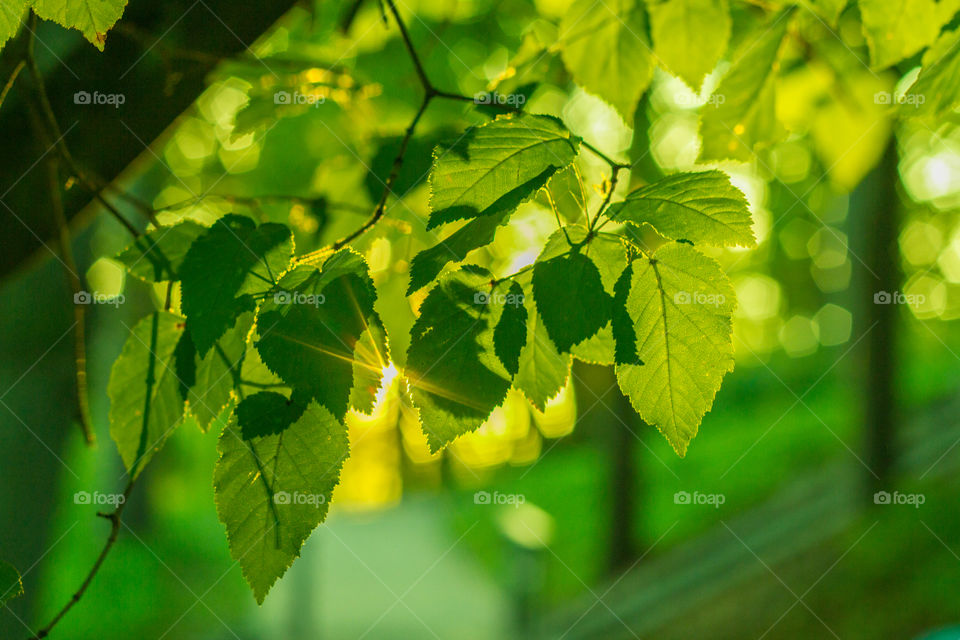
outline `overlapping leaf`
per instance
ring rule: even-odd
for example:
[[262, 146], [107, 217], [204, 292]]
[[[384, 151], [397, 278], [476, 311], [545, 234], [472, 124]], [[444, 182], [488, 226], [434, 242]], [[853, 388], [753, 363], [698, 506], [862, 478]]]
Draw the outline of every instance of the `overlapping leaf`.
[[178, 280], [180, 267], [193, 242], [208, 229], [193, 221], [185, 220], [173, 226], [156, 228], [138, 238], [126, 249], [115, 258], [125, 265], [130, 273], [144, 280], [153, 282]]
[[236, 385], [248, 346], [248, 339], [253, 322], [253, 313], [248, 312], [241, 315], [234, 326], [218, 339], [213, 348], [203, 357], [199, 356], [188, 331], [182, 335], [176, 354], [177, 375], [186, 397], [190, 414], [194, 416], [201, 429], [206, 431], [231, 400], [232, 392]]
[[525, 296], [525, 305], [527, 312], [527, 330], [526, 339], [518, 360], [518, 370], [514, 377], [514, 386], [522, 392], [532, 404], [541, 411], [545, 410], [546, 402], [558, 394], [565, 384], [569, 375], [571, 362], [570, 355], [560, 353], [550, 338], [537, 312], [533, 296]]
[[731, 21], [728, 0], [647, 0], [655, 52], [658, 60], [666, 70], [682, 79], [695, 91], [699, 91], [704, 78], [716, 65], [725, 51], [730, 37]]
[[451, 262], [458, 262], [464, 260], [470, 252], [493, 241], [497, 228], [506, 223], [512, 211], [505, 210], [498, 213], [482, 216], [468, 223], [445, 239], [438, 242], [438, 244], [417, 254], [411, 262], [408, 295], [428, 284], [439, 275], [445, 265]]
[[478, 428], [503, 400], [510, 386], [510, 374], [495, 352], [494, 333], [507, 301], [498, 288], [491, 288], [492, 275], [483, 268], [468, 265], [442, 278], [421, 305], [420, 314], [412, 330], [405, 371], [430, 449], [436, 451], [457, 437]]
[[614, 327], [628, 329], [617, 333], [619, 363], [616, 369], [619, 385], [643, 419], [661, 431], [679, 455], [683, 456], [705, 413], [709, 410], [724, 375], [733, 368], [733, 348], [731, 334], [731, 318], [735, 303], [735, 294], [726, 275], [717, 263], [684, 243], [669, 243], [659, 248], [650, 258], [637, 259], [631, 264], [630, 289], [624, 301], [624, 308], [632, 323], [615, 322]]
[[456, 220], [496, 215], [511, 211], [543, 185], [554, 173], [570, 164], [578, 153], [579, 141], [555, 117], [521, 114], [501, 116], [490, 122], [471, 129], [451, 146], [437, 150], [430, 182], [432, 190], [430, 204], [432, 211], [428, 228]]
[[652, 79], [655, 66], [655, 61], [647, 34], [647, 20], [643, 0], [606, 0], [602, 3], [591, 0], [578, 0], [565, 12], [560, 29], [560, 39], [564, 64], [577, 84], [611, 104], [627, 123], [632, 123], [637, 103]]
[[262, 603], [268, 591], [298, 556], [305, 539], [325, 519], [333, 491], [339, 480], [341, 467], [349, 452], [346, 427], [323, 407], [316, 403], [298, 407], [281, 394], [263, 392], [247, 398], [237, 407], [235, 417], [220, 436], [218, 446], [220, 456], [214, 471], [215, 500], [219, 519], [225, 526], [232, 556], [240, 565], [258, 603]]
[[181, 383], [176, 374], [176, 350], [184, 329], [184, 318], [171, 313], [156, 312], [138, 322], [132, 329], [120, 355], [113, 365], [108, 385], [108, 393], [111, 403], [109, 415], [111, 437], [115, 442], [130, 476], [136, 477], [180, 422], [184, 411], [184, 400], [181, 390]]
[[750, 160], [754, 150], [780, 140], [787, 132], [776, 118], [774, 83], [780, 49], [788, 24], [787, 11], [773, 18], [772, 25], [762, 27], [759, 35], [742, 46], [739, 55], [713, 95], [714, 99], [703, 107], [700, 131], [702, 142], [700, 161], [728, 159]]
[[[382, 323], [374, 308], [376, 292], [363, 257], [349, 249], [344, 249], [327, 259], [320, 271], [310, 266], [297, 268], [284, 277], [274, 298], [265, 302], [258, 321], [260, 336], [256, 346], [264, 363], [288, 384], [314, 398], [340, 419], [346, 414], [354, 385], [354, 369], [359, 366], [365, 372], [362, 387], [378, 387], [382, 370], [389, 360]], [[359, 409], [368, 411], [372, 406], [368, 388], [366, 398]], [[360, 341], [371, 327], [373, 332], [367, 342]]]
[[265, 293], [274, 287], [279, 277], [289, 266], [293, 252], [293, 241], [290, 229], [282, 224], [268, 223], [258, 226], [248, 217], [230, 214], [221, 218], [203, 235], [194, 242], [185, 256], [180, 269], [182, 284], [182, 308], [188, 319], [187, 324], [198, 353], [203, 357], [222, 334], [233, 325], [240, 314], [255, 309], [254, 295]]
[[713, 170], [705, 172], [678, 174], [664, 178], [633, 192], [622, 202], [611, 205], [608, 214], [612, 219], [636, 224], [649, 223], [660, 233], [671, 239], [685, 239], [700, 245], [756, 247], [756, 242], [752, 229], [752, 221], [745, 197], [721, 171]]

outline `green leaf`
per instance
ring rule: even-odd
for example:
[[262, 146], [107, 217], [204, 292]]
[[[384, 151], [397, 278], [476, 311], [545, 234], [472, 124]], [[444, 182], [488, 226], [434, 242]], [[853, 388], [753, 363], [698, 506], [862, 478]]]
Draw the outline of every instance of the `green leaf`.
[[827, 21], [828, 24], [835, 26], [840, 15], [847, 5], [847, 0], [796, 0], [795, 4], [809, 9]]
[[603, 366], [613, 365], [615, 361], [615, 344], [610, 324], [608, 323], [593, 336], [571, 347], [570, 354], [580, 361]]
[[184, 259], [192, 244], [199, 236], [207, 231], [205, 227], [191, 220], [186, 220], [173, 226], [156, 228], [138, 238], [126, 249], [115, 258], [125, 265], [131, 274], [149, 282], [180, 280], [179, 271]]
[[870, 52], [871, 66], [875, 70], [887, 68], [915, 54], [935, 40], [944, 24], [950, 21], [959, 4], [953, 0], [859, 0], [862, 28]]
[[433, 247], [422, 251], [413, 258], [410, 269], [410, 281], [407, 296], [430, 283], [439, 275], [445, 265], [451, 262], [459, 262], [465, 259], [470, 252], [493, 241], [498, 227], [507, 222], [512, 211], [508, 209], [495, 214], [482, 216], [468, 223]]
[[17, 34], [23, 21], [23, 17], [29, 6], [32, 0], [6, 0], [0, 4], [0, 49], [11, 38]]
[[504, 295], [501, 291], [502, 287], [498, 287], [493, 293], [498, 296], [506, 295], [502, 313], [494, 331], [494, 340], [495, 352], [504, 366], [511, 375], [515, 375], [518, 371], [520, 354], [525, 344], [527, 333], [526, 323], [527, 319], [527, 312], [524, 304], [525, 298], [522, 287], [514, 281]]
[[[568, 241], [575, 244], [585, 243], [579, 249], [597, 268], [604, 291], [613, 296], [615, 284], [628, 263], [627, 255], [624, 243], [618, 235], [604, 232], [594, 232], [588, 243], [585, 242], [590, 230], [581, 225], [568, 225], [550, 236], [538, 260], [543, 261], [568, 253], [571, 249]], [[614, 363], [614, 343], [608, 322], [596, 334], [570, 347], [570, 354], [582, 361], [595, 364], [610, 365]], [[567, 376], [564, 371], [563, 380]]]
[[0, 560], [0, 606], [12, 599], [23, 595], [24, 591], [20, 574], [15, 567], [4, 561]]
[[945, 31], [935, 43], [924, 53], [920, 75], [904, 99], [903, 114], [939, 118], [953, 115], [955, 109], [960, 103], [960, 82], [956, 82], [960, 74], [960, 28], [952, 31]]
[[422, 303], [419, 316], [412, 329], [405, 370], [414, 403], [419, 410], [423, 428], [431, 451], [435, 452], [460, 435], [477, 429], [504, 399], [510, 386], [510, 374], [495, 353], [494, 332], [507, 300], [491, 294], [492, 274], [480, 267], [468, 265], [443, 277]]
[[690, 441], [696, 434], [703, 416], [711, 407], [724, 375], [734, 367], [730, 319], [735, 306], [735, 293], [726, 275], [717, 263], [685, 243], [669, 243], [660, 247], [651, 257], [633, 261], [630, 288], [624, 306], [633, 324], [636, 354], [629, 353], [629, 345], [618, 346], [618, 359], [633, 360], [635, 364], [619, 364], [616, 369], [619, 385], [643, 420], [659, 429], [680, 456], [684, 455]]
[[778, 141], [786, 135], [786, 130], [776, 119], [774, 81], [779, 64], [778, 56], [788, 23], [787, 10], [774, 18], [771, 25], [761, 27], [761, 33], [754, 41], [743, 43], [741, 55], [737, 58], [713, 95], [713, 99], [703, 107], [700, 131], [702, 142], [699, 162], [724, 159], [751, 160], [754, 150]]
[[103, 51], [108, 32], [122, 16], [128, 0], [34, 0], [33, 9], [39, 17], [56, 22], [65, 27], [79, 30], [83, 36], [101, 51]]
[[240, 315], [235, 325], [219, 338], [212, 349], [202, 358], [198, 355], [188, 332], [183, 333], [177, 349], [176, 360], [177, 364], [176, 371], [186, 397], [189, 413], [195, 417], [198, 425], [203, 431], [207, 431], [211, 422], [215, 420], [230, 402], [247, 351], [249, 334], [253, 323], [253, 312]]
[[726, 174], [717, 170], [696, 173], [683, 173], [670, 176], [632, 192], [623, 202], [612, 204], [607, 214], [612, 220], [637, 224], [648, 223], [664, 236], [675, 240], [684, 239], [700, 244], [719, 246], [733, 246], [756, 247], [756, 241], [752, 229], [752, 220], [745, 197], [730, 181]]
[[596, 265], [585, 255], [575, 248], [568, 253], [542, 262], [538, 260], [534, 268], [532, 281], [534, 297], [539, 315], [553, 342], [561, 352], [568, 352], [572, 346], [595, 335], [610, 319], [610, 297], [604, 289], [600, 273]]
[[130, 332], [120, 355], [113, 365], [108, 385], [108, 395], [111, 402], [109, 416], [111, 435], [131, 476], [136, 477], [182, 420], [184, 409], [184, 400], [176, 373], [176, 352], [184, 327], [184, 318], [170, 313], [156, 312], [138, 322]]
[[548, 116], [522, 114], [501, 116], [492, 121], [471, 129], [451, 146], [437, 149], [430, 181], [432, 191], [430, 202], [432, 212], [427, 228], [457, 220], [500, 214], [511, 211], [545, 184], [551, 175], [570, 164], [577, 155], [580, 140], [569, 132], [558, 119]]
[[[314, 398], [340, 419], [347, 413], [354, 384], [354, 367], [363, 361], [355, 356], [364, 332], [373, 325], [380, 335], [383, 331], [382, 324], [374, 308], [377, 293], [362, 256], [349, 249], [344, 249], [327, 259], [321, 271], [311, 267], [299, 267], [281, 280], [278, 293], [263, 305], [258, 322], [260, 337], [257, 348], [264, 363], [288, 384]], [[382, 370], [390, 355], [374, 351], [363, 366], [368, 372], [363, 385], [379, 385]], [[363, 409], [369, 410], [373, 406], [364, 401]], [[376, 348], [376, 343], [367, 342], [366, 347]]]
[[375, 407], [377, 393], [383, 383], [384, 369], [390, 363], [389, 346], [385, 329], [380, 323], [370, 323], [362, 334], [354, 350], [353, 377], [353, 386], [350, 393], [349, 403], [352, 408], [369, 415]]
[[182, 282], [182, 307], [187, 319], [187, 325], [199, 355], [204, 356], [218, 338], [235, 323], [236, 318], [243, 312], [253, 310], [255, 306], [254, 295], [262, 294], [272, 289], [280, 276], [289, 266], [293, 252], [293, 241], [290, 229], [282, 224], [269, 223], [258, 226], [248, 217], [230, 214], [219, 219], [206, 233], [195, 241], [184, 258], [180, 270]]
[[514, 386], [521, 391], [540, 412], [545, 410], [546, 402], [558, 394], [565, 384], [570, 372], [571, 360], [569, 354], [561, 354], [553, 343], [537, 313], [533, 296], [527, 296], [525, 301], [527, 312], [527, 334], [525, 344], [520, 353], [517, 373], [514, 377]]
[[730, 8], [727, 0], [647, 0], [655, 52], [658, 60], [666, 70], [682, 79], [695, 91], [699, 91], [705, 77], [716, 65], [725, 51], [730, 37], [731, 27]]
[[632, 123], [637, 103], [652, 79], [655, 68], [655, 61], [647, 34], [647, 20], [642, 0], [606, 0], [602, 3], [591, 0], [578, 0], [565, 12], [560, 28], [563, 62], [577, 84], [612, 105], [628, 124]]
[[298, 409], [280, 394], [265, 392], [246, 398], [237, 408], [236, 416], [220, 435], [218, 446], [220, 456], [214, 471], [215, 502], [219, 519], [225, 525], [231, 555], [240, 565], [258, 603], [262, 603], [270, 588], [299, 555], [303, 543], [314, 529], [325, 519], [333, 491], [339, 480], [341, 467], [349, 452], [346, 428], [323, 407], [315, 403]]

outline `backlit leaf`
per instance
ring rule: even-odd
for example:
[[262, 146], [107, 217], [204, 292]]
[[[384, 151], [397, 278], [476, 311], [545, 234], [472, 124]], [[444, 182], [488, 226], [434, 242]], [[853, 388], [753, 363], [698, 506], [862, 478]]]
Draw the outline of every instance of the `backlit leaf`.
[[611, 205], [608, 214], [612, 219], [636, 224], [649, 223], [660, 233], [671, 239], [685, 239], [698, 244], [755, 247], [756, 242], [752, 229], [752, 221], [745, 197], [730, 181], [726, 174], [716, 170], [697, 173], [686, 173], [669, 176], [633, 192], [622, 202]]
[[632, 263], [631, 285], [624, 306], [633, 324], [636, 352], [634, 358], [626, 344], [618, 356], [635, 364], [618, 364], [616, 371], [620, 387], [645, 422], [657, 426], [681, 457], [696, 434], [703, 416], [711, 407], [724, 375], [734, 367], [731, 331], [731, 318], [735, 303], [734, 291], [726, 275], [717, 263], [685, 243], [669, 243], [662, 246], [649, 258], [639, 258]]
[[314, 529], [325, 519], [333, 491], [339, 480], [341, 467], [349, 452], [346, 428], [326, 409], [315, 403], [297, 408], [282, 395], [271, 392], [263, 392], [247, 398], [237, 407], [235, 417], [220, 435], [218, 446], [220, 456], [214, 471], [215, 500], [219, 519], [225, 525], [232, 557], [239, 563], [258, 603], [262, 603], [268, 591], [299, 555], [303, 543]]
[[472, 129], [447, 148], [438, 147], [430, 180], [432, 190], [430, 204], [432, 211], [428, 228], [456, 220], [500, 214], [511, 211], [545, 184], [552, 174], [570, 164], [577, 155], [580, 139], [571, 134], [558, 119], [548, 116], [522, 114], [500, 116], [494, 120]]
[[643, 0], [606, 0], [602, 3], [591, 0], [577, 0], [565, 13], [559, 29], [563, 62], [576, 83], [613, 106], [627, 123], [632, 123], [637, 103], [653, 77], [655, 61], [647, 33], [647, 20]]
[[138, 322], [131, 330], [120, 355], [113, 365], [108, 385], [110, 433], [131, 476], [136, 477], [181, 421], [184, 411], [184, 400], [181, 390], [181, 383], [176, 374], [176, 350], [184, 329], [184, 319], [174, 314], [163, 312], [156, 312]]

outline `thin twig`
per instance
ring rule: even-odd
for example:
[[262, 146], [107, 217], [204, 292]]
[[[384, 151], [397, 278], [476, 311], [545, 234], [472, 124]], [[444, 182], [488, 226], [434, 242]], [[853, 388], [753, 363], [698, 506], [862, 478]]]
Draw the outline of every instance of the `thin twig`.
[[608, 189], [604, 199], [599, 208], [593, 220], [588, 225], [591, 234], [592, 234], [600, 230], [596, 226], [600, 216], [604, 213], [610, 202], [617, 185], [619, 173], [622, 167], [618, 165], [612, 167], [612, 173]]
[[[139, 231], [102, 195], [102, 191], [84, 171], [79, 166], [73, 157], [67, 146], [53, 110], [36, 59], [34, 51], [35, 47], [36, 15], [31, 13], [30, 35], [27, 48], [27, 64], [35, 85], [41, 108], [51, 130], [50, 134], [66, 166], [104, 207], [136, 238], [140, 235]], [[149, 221], [159, 227], [154, 216], [148, 216]]]
[[86, 331], [85, 320], [85, 307], [76, 300], [82, 291], [80, 278], [72, 248], [70, 232], [63, 207], [59, 175], [58, 164], [54, 156], [49, 156], [48, 163], [50, 196], [53, 213], [58, 231], [59, 250], [65, 267], [64, 272], [73, 294], [74, 334], [74, 348], [77, 402], [80, 426], [86, 443], [90, 446], [96, 445], [96, 438], [91, 419], [88, 396], [85, 335]]
[[19, 75], [25, 67], [26, 63], [22, 59], [16, 66], [11, 74], [11, 75], [0, 93], [0, 107], [3, 104], [10, 90], [11, 90]]
[[132, 478], [128, 483], [122, 495], [123, 499], [117, 506], [113, 512], [107, 513], [99, 512], [98, 516], [110, 521], [111, 525], [110, 533], [102, 550], [79, 588], [67, 603], [53, 618], [48, 624], [37, 632], [30, 640], [43, 640], [50, 632], [70, 610], [74, 606], [79, 602], [96, 575], [118, 538], [121, 522], [121, 516], [136, 481]]

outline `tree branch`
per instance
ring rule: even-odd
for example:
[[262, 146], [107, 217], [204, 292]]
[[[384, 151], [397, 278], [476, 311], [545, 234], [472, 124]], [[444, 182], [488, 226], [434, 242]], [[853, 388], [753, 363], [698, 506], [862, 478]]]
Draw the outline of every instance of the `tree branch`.
[[118, 539], [121, 522], [121, 516], [134, 486], [135, 480], [131, 478], [122, 494], [123, 499], [113, 511], [109, 513], [98, 512], [98, 516], [109, 520], [111, 524], [110, 532], [105, 544], [92, 567], [78, 589], [64, 607], [60, 609], [47, 625], [42, 628], [28, 640], [41, 640], [48, 636], [50, 632], [76, 604], [80, 601]]

